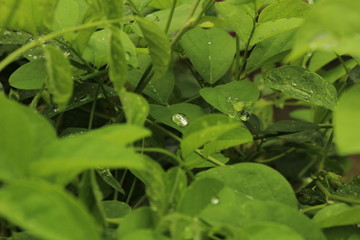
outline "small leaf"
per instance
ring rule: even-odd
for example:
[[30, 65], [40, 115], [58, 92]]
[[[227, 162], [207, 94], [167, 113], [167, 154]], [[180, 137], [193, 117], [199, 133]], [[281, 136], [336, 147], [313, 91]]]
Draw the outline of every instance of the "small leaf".
[[149, 113], [149, 105], [145, 99], [140, 95], [134, 93], [123, 91], [121, 91], [120, 96], [120, 97], [127, 121], [127, 123], [135, 125], [140, 125], [141, 127], [144, 123]]
[[[201, 116], [205, 115], [206, 113], [202, 108], [196, 105], [187, 103], [179, 103], [181, 104], [176, 104], [166, 107], [158, 105], [150, 105], [151, 109], [150, 114], [152, 117], [158, 121], [176, 129], [181, 132], [188, 126], [186, 125], [191, 125], [193, 121]], [[177, 120], [176, 116], [181, 116], [187, 123], [180, 124], [175, 120]]]
[[254, 163], [241, 163], [236, 165], [219, 167], [207, 170], [202, 172], [197, 175], [197, 178], [213, 178], [219, 180], [227, 186], [237, 191], [249, 196], [253, 199], [268, 201], [269, 200], [278, 202], [292, 207], [293, 208], [297, 208], [297, 200], [292, 188], [285, 178], [280, 173], [265, 165]]
[[225, 133], [242, 125], [241, 123], [234, 120], [224, 115], [220, 114], [210, 114], [199, 118], [196, 120], [184, 130], [184, 137], [181, 143], [181, 147], [183, 156], [187, 156], [200, 147], [209, 142], [213, 142]]
[[279, 19], [272, 21], [260, 23], [257, 24], [255, 30], [253, 34], [250, 42], [250, 46], [253, 46], [258, 43], [268, 38], [277, 34], [297, 28], [303, 23], [303, 19], [299, 18], [289, 18], [291, 19], [281, 18], [283, 19]]
[[237, 118], [236, 113], [244, 109], [250, 105], [259, 98], [260, 93], [258, 87], [253, 83], [249, 81], [245, 80], [243, 81], [235, 81], [225, 84], [217, 86], [213, 88], [203, 88], [200, 90], [200, 94], [207, 102], [220, 111], [233, 117], [233, 118]]
[[340, 98], [334, 116], [334, 122], [335, 126], [334, 130], [336, 143], [339, 153], [343, 155], [354, 154], [360, 153], [360, 143], [359, 139], [360, 129], [360, 85], [355, 85], [343, 93]]
[[335, 194], [338, 195], [351, 199], [353, 199], [360, 200], [360, 175], [358, 175], [350, 182], [346, 183], [341, 186], [336, 190]]
[[107, 200], [102, 202], [104, 211], [107, 218], [112, 218], [114, 219], [123, 218], [131, 212], [131, 207], [127, 204], [123, 202], [112, 200]]
[[46, 66], [48, 74], [48, 81], [46, 81], [46, 85], [53, 96], [54, 102], [59, 105], [60, 108], [63, 108], [68, 102], [71, 98], [73, 90], [73, 86], [72, 71], [71, 66], [68, 60], [64, 55], [62, 51], [56, 47], [48, 45], [44, 47], [44, 51], [46, 58]]
[[110, 170], [111, 169], [101, 168], [96, 169], [96, 170], [99, 175], [106, 183], [117, 191], [122, 194], [125, 194], [124, 190], [117, 179], [113, 176]]
[[181, 45], [185, 51], [185, 55], [189, 58], [191, 62], [206, 82], [212, 84], [218, 81], [229, 69], [232, 63], [235, 53], [235, 40], [225, 31], [219, 28], [204, 29], [200, 28], [195, 28], [185, 33], [181, 40]]
[[[95, 222], [82, 205], [66, 192], [57, 186], [42, 182], [28, 181], [15, 181], [0, 190], [0, 214], [7, 219], [18, 226], [25, 229], [30, 233], [43, 239], [66, 239], [89, 240], [99, 240], [101, 239]], [[59, 222], [59, 219], [67, 220]]]
[[285, 55], [290, 51], [293, 44], [293, 40], [296, 30], [290, 30], [282, 33], [277, 34], [257, 44], [252, 51], [247, 61], [246, 67], [246, 71], [249, 73], [260, 68], [266, 64], [277, 62], [282, 60]]
[[301, 0], [281, 0], [283, 1], [278, 1], [274, 2], [268, 6], [262, 11], [261, 12], [258, 19], [258, 22], [274, 21], [275, 20], [283, 18], [304, 18], [309, 10], [311, 9], [311, 5]]
[[155, 77], [159, 78], [163, 77], [168, 70], [171, 58], [171, 52], [169, 40], [165, 33], [154, 23], [150, 21], [143, 18], [135, 18], [140, 27], [144, 37], [147, 42], [155, 74]]
[[235, 31], [242, 41], [246, 43], [249, 39], [253, 30], [255, 22], [255, 12], [253, 8], [248, 5], [235, 5], [231, 4], [226, 1], [216, 3], [216, 7], [219, 12], [225, 19]]
[[1, 149], [0, 154], [0, 180], [20, 179], [28, 175], [28, 168], [29, 164], [38, 158], [41, 153], [42, 147], [56, 140], [56, 133], [52, 125], [44, 118], [38, 114], [32, 109], [28, 108], [8, 99], [2, 94], [0, 94], [0, 121], [1, 119], [0, 130], [1, 133], [0, 142]]
[[266, 85], [270, 87], [281, 91], [285, 94], [291, 97], [305, 101], [315, 105], [322, 106], [329, 109], [333, 110], [335, 108], [337, 101], [337, 92], [334, 86], [330, 83], [325, 80], [319, 75], [308, 70], [300, 67], [292, 66], [283, 66], [269, 71], [265, 80]]
[[219, 137], [216, 141], [212, 142], [209, 143], [204, 146], [204, 151], [203, 151], [206, 156], [208, 156], [214, 153], [219, 152], [230, 147], [232, 147], [249, 142], [252, 142], [253, 138], [251, 133], [244, 127], [240, 127], [230, 130], [231, 131], [225, 133]]
[[109, 31], [110, 29], [110, 34], [109, 41], [110, 41], [108, 58], [109, 64], [109, 77], [112, 82], [113, 83], [116, 90], [120, 90], [125, 83], [126, 82], [127, 68], [127, 62], [125, 56], [125, 51], [121, 41], [121, 35], [120, 27], [116, 26], [110, 26]]
[[356, 224], [360, 222], [360, 207], [358, 206], [350, 206], [344, 203], [339, 203], [331, 205], [330, 205], [322, 209], [314, 216], [313, 220], [319, 227], [324, 228], [332, 227], [336, 226], [340, 226]]
[[35, 89], [41, 89], [44, 84], [44, 83], [48, 77], [48, 75], [46, 71], [45, 61], [41, 59], [42, 60], [36, 60], [25, 64], [20, 67], [10, 76], [9, 80], [9, 84], [13, 87], [20, 89], [30, 90]]

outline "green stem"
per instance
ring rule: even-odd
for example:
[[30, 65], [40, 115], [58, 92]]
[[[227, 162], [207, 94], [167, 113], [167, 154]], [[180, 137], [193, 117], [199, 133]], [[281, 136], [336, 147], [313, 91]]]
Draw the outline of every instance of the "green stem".
[[165, 29], [165, 33], [168, 33], [173, 17], [177, 2], [177, 0], [172, 0], [172, 5], [170, 11], [169, 16], [166, 23]]
[[319, 166], [318, 171], [319, 172], [324, 170], [325, 164], [329, 150], [333, 140], [334, 135], [333, 130], [330, 135], [326, 145], [324, 149], [324, 151], [319, 162]]
[[206, 156], [198, 149], [196, 149], [195, 152], [196, 153], [206, 160], [218, 166], [225, 166], [225, 164], [210, 156]]
[[196, 95], [192, 97], [187, 99], [188, 100], [186, 100], [181, 103], [186, 103], [191, 102], [201, 97], [201, 95]]
[[146, 122], [149, 123], [169, 136], [175, 140], [179, 142], [181, 142], [181, 138], [180, 138], [173, 133], [164, 128], [158, 124], [150, 120], [146, 119]]
[[272, 157], [268, 159], [262, 160], [258, 160], [255, 162], [264, 163], [268, 163], [274, 161], [283, 157], [296, 150], [297, 149], [293, 147], [284, 152], [276, 156]]
[[314, 206], [309, 207], [304, 209], [300, 209], [300, 212], [303, 213], [309, 212], [315, 210], [321, 209], [329, 205], [327, 204], [329, 203], [326, 203], [322, 204]]
[[128, 205], [135, 189], [136, 181], [137, 183], [137, 179], [136, 177], [133, 181], [133, 182], [130, 189], [129, 193], [125, 202], [126, 202]]
[[236, 40], [236, 47], [235, 64], [235, 78], [236, 80], [239, 79], [240, 75], [241, 75], [240, 62], [240, 39], [238, 35], [237, 34], [235, 38]]
[[322, 192], [326, 197], [326, 201], [331, 200], [337, 201], [344, 202], [352, 204], [360, 204], [360, 200], [354, 199], [350, 199], [342, 196], [331, 194], [320, 181], [316, 181], [316, 185]]
[[321, 128], [328, 129], [333, 128], [333, 124], [319, 124], [317, 125]]
[[[152, 152], [154, 152], [161, 153], [168, 156], [174, 160], [175, 160], [175, 163], [180, 165], [181, 167], [183, 164], [182, 160], [177, 157], [176, 155], [171, 152], [161, 148], [133, 148], [137, 151]], [[174, 163], [173, 161], [172, 163]]]
[[94, 117], [94, 115], [96, 107], [98, 96], [101, 88], [102, 82], [100, 82], [97, 87], [97, 88], [95, 92], [94, 100], [92, 104], [91, 110], [89, 118], [88, 128], [89, 130], [92, 129]]
[[143, 74], [141, 78], [134, 91], [136, 93], [141, 94], [142, 92], [150, 81], [154, 74], [152, 70], [153, 67], [151, 63], [146, 69]]

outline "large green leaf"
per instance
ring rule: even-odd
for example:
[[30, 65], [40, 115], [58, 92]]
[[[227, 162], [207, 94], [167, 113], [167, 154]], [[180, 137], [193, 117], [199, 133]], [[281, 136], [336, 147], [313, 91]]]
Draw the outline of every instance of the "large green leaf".
[[285, 225], [307, 240], [314, 240], [312, 239], [322, 240], [326, 239], [321, 230], [308, 218], [296, 209], [280, 203], [269, 201], [249, 200], [240, 203], [233, 198], [232, 199], [228, 193], [227, 197], [219, 198], [218, 204], [210, 204], [201, 212], [200, 217], [209, 224], [216, 226], [233, 225], [239, 227], [247, 227], [257, 223], [270, 222]]
[[71, 97], [73, 92], [73, 88], [72, 69], [70, 64], [67, 58], [65, 57], [63, 52], [59, 48], [49, 45], [44, 47], [44, 51], [46, 59], [46, 65], [48, 76], [46, 83], [46, 85], [53, 96], [54, 102], [59, 105], [60, 108], [63, 108], [67, 104]]
[[311, 9], [311, 5], [301, 0], [280, 0], [282, 1], [277, 1], [273, 3], [268, 6], [262, 11], [261, 12], [258, 18], [258, 22], [274, 21], [275, 20], [283, 18], [302, 18], [306, 16], [307, 12]]
[[261, 223], [257, 223], [246, 226], [243, 230], [246, 233], [248, 233], [249, 238], [247, 239], [252, 240], [262, 240], [266, 239], [277, 240], [304, 240], [304, 238], [298, 233], [289, 227], [283, 224], [276, 223], [270, 222], [263, 222]]
[[0, 141], [0, 179], [7, 180], [14, 178], [21, 178], [28, 175], [27, 168], [30, 163], [39, 157], [42, 148], [56, 139], [56, 135], [55, 131], [49, 122], [39, 115], [33, 110], [7, 99], [3, 94], [0, 94], [0, 130], [1, 134]]
[[294, 192], [292, 188], [285, 178], [279, 173], [271, 168], [261, 164], [253, 163], [242, 163], [229, 166], [218, 167], [204, 171], [198, 174], [196, 178], [213, 178], [219, 180], [227, 186], [237, 191], [247, 195], [253, 199], [274, 201], [285, 204], [294, 208], [297, 208], [297, 201]]
[[181, 147], [183, 155], [186, 156], [190, 154], [195, 150], [202, 146], [206, 143], [214, 141], [227, 132], [240, 126], [241, 126], [241, 123], [221, 114], [210, 114], [201, 117], [197, 119], [190, 125], [184, 130], [184, 137], [181, 143]]
[[16, 181], [6, 186], [0, 190], [0, 215], [20, 227], [26, 230], [33, 235], [44, 239], [63, 240], [67, 239], [86, 240], [101, 240], [99, 230], [91, 216], [86, 211], [83, 205], [57, 186], [28, 180], [26, 181]]
[[205, 81], [212, 84], [219, 80], [229, 69], [232, 63], [236, 51], [235, 44], [235, 40], [225, 31], [219, 28], [204, 29], [200, 28], [194, 28], [182, 36], [181, 43], [186, 55]]
[[25, 64], [20, 67], [10, 76], [9, 81], [10, 85], [13, 87], [20, 89], [24, 89], [28, 90], [35, 89], [41, 89], [48, 76], [47, 72], [46, 71], [45, 61], [41, 59], [40, 60], [36, 60]]
[[41, 158], [31, 164], [32, 174], [50, 178], [65, 184], [77, 174], [83, 170], [91, 168], [105, 168], [109, 167], [120, 168], [144, 168], [144, 164], [140, 155], [135, 154], [131, 148], [125, 148], [126, 145], [149, 135], [149, 131], [142, 128], [131, 125], [113, 125], [83, 134], [61, 139], [46, 146], [41, 154]]
[[255, 11], [251, 6], [247, 5], [235, 5], [231, 4], [226, 1], [216, 3], [216, 7], [219, 12], [225, 19], [235, 31], [240, 38], [243, 42], [247, 42], [251, 36], [255, 23]]
[[290, 56], [291, 59], [297, 58], [310, 51], [318, 50], [333, 51], [337, 52], [339, 50], [358, 56], [360, 56], [360, 49], [358, 46], [360, 27], [360, 15], [358, 14], [360, 10], [360, 1], [346, 0], [341, 1], [337, 0], [329, 0], [327, 1], [322, 1], [314, 7], [312, 11], [310, 11], [303, 25], [297, 34], [293, 50]]
[[331, 205], [330, 205], [322, 209], [314, 216], [313, 220], [319, 227], [324, 228], [332, 227], [336, 226], [340, 226], [356, 224], [360, 222], [360, 207], [358, 206], [350, 206], [344, 203], [339, 203]]
[[359, 139], [360, 129], [360, 85], [355, 85], [344, 93], [340, 98], [334, 115], [335, 132], [335, 138], [338, 150], [342, 155], [353, 154], [360, 153], [360, 143]]
[[220, 111], [232, 117], [232, 118], [239, 119], [240, 116], [237, 116], [237, 113], [249, 107], [248, 105], [250, 105], [258, 99], [260, 94], [258, 87], [253, 83], [249, 81], [246, 80], [242, 81], [235, 81], [225, 84], [217, 86], [213, 88], [203, 88], [200, 90], [200, 94], [207, 102]]
[[319, 75], [308, 70], [300, 67], [294, 66], [283, 66], [269, 71], [265, 80], [266, 85], [270, 87], [281, 91], [285, 94], [291, 97], [305, 101], [315, 105], [321, 106], [332, 110], [335, 108], [337, 101], [337, 92], [334, 86], [330, 83], [325, 80]]
[[257, 44], [252, 51], [247, 61], [246, 67], [246, 71], [249, 73], [260, 68], [264, 65], [269, 63], [273, 63], [282, 60], [285, 55], [290, 51], [293, 43], [293, 38], [296, 30], [291, 30], [281, 33], [277, 34]]
[[200, 107], [196, 105], [187, 103], [179, 103], [181, 104], [176, 104], [166, 107], [159, 105], [150, 105], [151, 109], [150, 114], [152, 117], [158, 121], [176, 129], [181, 132], [189, 125], [191, 125], [198, 117], [203, 116], [206, 112]]
[[0, 13], [1, 11], [0, 20], [0, 28], [9, 28], [19, 30], [21, 30], [35, 34], [44, 31], [47, 27], [51, 27], [53, 16], [54, 18], [54, 12], [56, 7], [57, 1], [37, 0], [27, 0], [23, 1], [11, 0], [0, 0]]
[[171, 50], [169, 40], [165, 33], [154, 23], [146, 19], [142, 18], [135, 18], [140, 27], [144, 37], [148, 45], [149, 50], [152, 61], [155, 77], [160, 78], [164, 76], [168, 70], [171, 58]]

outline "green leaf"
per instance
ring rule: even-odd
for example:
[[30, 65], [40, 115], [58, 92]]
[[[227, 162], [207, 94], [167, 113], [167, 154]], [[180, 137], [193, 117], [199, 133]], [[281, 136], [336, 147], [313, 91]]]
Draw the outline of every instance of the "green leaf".
[[54, 129], [50, 123], [44, 118], [38, 114], [32, 109], [28, 108], [8, 99], [2, 94], [0, 94], [0, 117], [1, 121], [0, 128], [1, 135], [0, 140], [1, 151], [0, 152], [0, 179], [4, 180], [17, 179], [22, 178], [28, 175], [27, 168], [30, 163], [39, 157], [42, 146], [49, 144], [56, 140], [56, 134]]
[[360, 200], [360, 175], [358, 175], [355, 177], [349, 182], [342, 185], [336, 190], [335, 194], [338, 195], [342, 196], [347, 198]]
[[209, 142], [213, 142], [225, 133], [238, 127], [242, 124], [224, 115], [220, 114], [210, 114], [204, 116], [197, 119], [184, 130], [184, 135], [183, 140], [180, 145], [181, 147], [183, 156], [187, 156], [200, 147]]
[[358, 206], [350, 206], [344, 203], [335, 203], [337, 204], [330, 205], [322, 209], [314, 216], [313, 220], [319, 227], [324, 228], [332, 227], [337, 226], [342, 226], [347, 225], [356, 224], [360, 222], [360, 207]]
[[31, 37], [31, 35], [25, 32], [19, 31], [14, 31], [4, 30], [1, 35], [0, 38], [0, 44], [8, 45], [12, 45], [23, 44]]
[[[181, 104], [176, 104], [166, 107], [158, 105], [150, 105], [150, 115], [156, 120], [167, 125], [176, 129], [181, 132], [183, 132], [185, 128], [189, 125], [191, 125], [193, 121], [201, 116], [205, 115], [205, 111], [200, 107], [196, 105], [187, 103], [179, 103]], [[176, 121], [182, 116], [182, 120], [186, 121], [180, 122]], [[187, 120], [187, 124], [186, 123]]]
[[261, 12], [258, 19], [258, 22], [274, 21], [275, 20], [283, 18], [304, 18], [309, 10], [311, 9], [311, 5], [301, 0], [280, 0], [282, 1], [277, 1], [273, 3], [268, 6], [262, 11]]
[[252, 135], [247, 128], [243, 127], [239, 127], [231, 130], [230, 131], [225, 133], [219, 137], [216, 141], [205, 144], [203, 153], [207, 156], [225, 149], [249, 142], [253, 142], [253, 137]]
[[246, 71], [249, 73], [260, 68], [266, 64], [277, 62], [282, 60], [285, 55], [290, 51], [293, 44], [293, 40], [296, 30], [290, 30], [282, 33], [277, 34], [257, 44], [252, 51], [248, 59], [247, 58]]
[[156, 230], [148, 229], [141, 229], [130, 233], [123, 238], [125, 240], [132, 240], [136, 239], [147, 240], [168, 240], [170, 239], [157, 232], [154, 231]]
[[282, 120], [272, 123], [265, 131], [265, 132], [270, 134], [287, 133], [291, 133], [304, 131], [309, 130], [315, 130], [320, 129], [318, 125], [314, 123], [296, 120]]
[[143, 18], [135, 18], [140, 27], [144, 37], [148, 45], [149, 50], [152, 61], [155, 77], [160, 78], [164, 76], [168, 70], [171, 58], [171, 52], [169, 40], [165, 33], [154, 23], [150, 21]]
[[280, 19], [277, 19], [277, 20], [259, 23], [257, 24], [253, 34], [250, 42], [250, 46], [252, 46], [270, 37], [280, 33], [294, 29], [298, 27], [303, 23], [303, 19], [299, 18], [291, 18], [289, 19], [284, 18]]
[[126, 203], [114, 200], [107, 200], [102, 202], [105, 214], [107, 218], [113, 218], [117, 219], [119, 218], [123, 218], [131, 212], [131, 207], [127, 204]]
[[60, 108], [63, 108], [68, 102], [71, 98], [73, 90], [73, 86], [72, 71], [71, 66], [68, 60], [64, 55], [62, 51], [56, 47], [48, 45], [44, 47], [44, 51], [46, 59], [46, 64], [47, 72], [49, 77], [45, 83], [53, 97], [54, 102], [59, 105]]
[[82, 57], [89, 62], [90, 62], [99, 68], [105, 65], [108, 61], [108, 55], [111, 51], [108, 51], [110, 43], [109, 38], [109, 34], [110, 36], [109, 30], [105, 30], [96, 31], [92, 34], [83, 52]]
[[101, 178], [105, 182], [110, 186], [117, 191], [122, 194], [126, 194], [125, 193], [122, 187], [119, 182], [113, 175], [110, 170], [111, 169], [101, 168], [96, 169], [96, 170], [98, 174]]
[[344, 61], [344, 63], [339, 65], [335, 67], [330, 70], [326, 71], [319, 71], [319, 74], [327, 81], [333, 83], [339, 79], [347, 75], [349, 71], [353, 69], [354, 67], [358, 66], [358, 62], [354, 59], [350, 59], [346, 61]]
[[304, 238], [298, 233], [289, 227], [283, 224], [276, 223], [270, 222], [265, 222], [261, 223], [257, 223], [249, 225], [244, 228], [243, 227], [243, 231], [249, 235], [249, 240], [262, 240], [266, 239], [279, 240], [304, 240]]
[[292, 207], [293, 208], [297, 208], [297, 200], [292, 188], [285, 178], [281, 174], [269, 167], [261, 164], [253, 163], [241, 163], [230, 166], [217, 167], [197, 174], [197, 178], [201, 179], [204, 178], [213, 178], [219, 180], [225, 185], [248, 196], [253, 199], [268, 201], [275, 201]]
[[334, 86], [330, 83], [325, 80], [319, 75], [308, 70], [300, 67], [292, 66], [283, 66], [269, 71], [265, 80], [266, 85], [272, 88], [282, 91], [285, 95], [308, 102], [312, 104], [324, 107], [332, 110], [335, 108], [337, 101], [337, 92]]
[[[52, 27], [52, 30], [57, 31], [76, 26], [80, 23], [82, 15], [81, 13], [81, 9], [80, 8], [82, 7], [79, 2], [80, 1], [74, 0], [58, 0], [56, 10], [54, 13], [54, 19]], [[64, 35], [64, 37], [67, 41], [71, 41], [75, 39], [75, 33], [68, 33]]]
[[331, 51], [340, 51], [360, 57], [360, 51], [357, 46], [358, 38], [358, 33], [360, 30], [360, 15], [358, 14], [360, 10], [360, 2], [351, 0], [337, 1], [339, 0], [329, 0], [327, 1], [322, 1], [313, 8], [308, 15], [304, 23], [296, 35], [294, 47], [289, 59], [295, 59], [305, 54], [310, 51], [320, 50]]
[[120, 100], [121, 98], [122, 105], [127, 121], [127, 123], [141, 126], [145, 124], [144, 123], [149, 113], [149, 105], [145, 99], [140, 95], [134, 93], [123, 91], [121, 91], [120, 96]]
[[118, 238], [121, 239], [135, 231], [141, 229], [148, 229], [152, 228], [155, 224], [154, 217], [153, 219], [153, 214], [149, 207], [142, 207], [133, 211], [125, 217], [117, 231]]
[[146, 193], [149, 199], [151, 210], [158, 216], [162, 216], [167, 209], [167, 195], [165, 181], [164, 182], [165, 171], [162, 169], [161, 165], [154, 161], [150, 158], [144, 156], [143, 165], [144, 163], [144, 168], [139, 170], [132, 170], [132, 173], [144, 183], [146, 187]]
[[340, 98], [336, 109], [334, 115], [334, 129], [336, 145], [338, 150], [340, 154], [344, 155], [360, 153], [360, 143], [359, 139], [360, 129], [359, 123], [360, 125], [360, 85], [355, 85], [343, 93]]
[[248, 5], [235, 5], [231, 4], [226, 1], [221, 2], [217, 2], [216, 7], [219, 12], [231, 26], [242, 41], [246, 43], [249, 39], [252, 33], [255, 23], [255, 12], [253, 8]]
[[[47, 184], [43, 182], [28, 181], [15, 181], [0, 190], [0, 215], [7, 219], [18, 226], [26, 230], [33, 235], [45, 239], [67, 239], [90, 240], [101, 240], [98, 229], [94, 221], [81, 204], [63, 190], [54, 185]], [[59, 219], [66, 219], [66, 221], [59, 221]]]
[[235, 81], [225, 84], [217, 86], [213, 88], [203, 88], [200, 90], [200, 94], [204, 99], [207, 102], [220, 111], [234, 118], [238, 119], [237, 112], [239, 112], [246, 108], [259, 98], [260, 92], [257, 86], [253, 83], [249, 81], [245, 80], [243, 81]]
[[74, 176], [85, 169], [94, 168], [144, 168], [144, 163], [141, 156], [134, 153], [133, 149], [124, 147], [134, 141], [145, 137], [149, 135], [148, 131], [142, 128], [130, 125], [112, 125], [80, 135], [64, 138], [47, 145], [42, 153], [41, 158], [31, 164], [32, 175], [39, 176], [48, 177], [62, 183], [66, 183], [71, 180]]
[[8, 28], [17, 30], [21, 30], [35, 34], [40, 32], [44, 32], [47, 28], [51, 26], [57, 1], [38, 0], [31, 0], [21, 1], [21, 5], [17, 0], [0, 0], [1, 11], [0, 20], [0, 28]]
[[325, 234], [328, 240], [337, 240], [341, 239], [348, 240], [356, 240], [360, 239], [360, 230], [356, 225], [353, 225], [349, 226], [345, 226], [322, 229]]
[[185, 33], [181, 40], [181, 45], [185, 51], [185, 55], [189, 58], [191, 62], [206, 82], [212, 84], [218, 81], [229, 69], [233, 61], [236, 49], [235, 48], [235, 40], [225, 31], [219, 28], [204, 29], [200, 28], [195, 28]]
[[[314, 240], [312, 239], [322, 240], [326, 239], [321, 230], [308, 218], [292, 207], [277, 202], [269, 201], [250, 200], [239, 203], [228, 197], [229, 198], [220, 198], [218, 204], [212, 204], [202, 211], [200, 217], [209, 224], [214, 226], [233, 225], [239, 227], [247, 227], [257, 223], [270, 222], [285, 225], [300, 235], [307, 240]], [[264, 185], [256, 185], [256, 187], [262, 186]]]
[[113, 25], [109, 27], [110, 33], [109, 42], [110, 40], [109, 49], [108, 59], [109, 65], [108, 63], [109, 69], [109, 77], [113, 84], [116, 90], [120, 90], [126, 82], [127, 70], [127, 63], [125, 55], [125, 50], [122, 44], [121, 37], [122, 39], [122, 33], [119, 26]]
[[41, 89], [44, 83], [48, 77], [48, 75], [46, 71], [45, 61], [41, 59], [40, 60], [36, 60], [25, 64], [20, 67], [10, 76], [9, 80], [9, 84], [13, 87], [20, 89], [32, 90], [33, 89]]

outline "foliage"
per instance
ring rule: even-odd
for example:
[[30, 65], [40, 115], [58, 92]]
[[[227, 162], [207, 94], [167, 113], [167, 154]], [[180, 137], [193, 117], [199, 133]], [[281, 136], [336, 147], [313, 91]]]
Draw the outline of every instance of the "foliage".
[[360, 5], [358, 1], [342, 0], [305, 1], [301, 0], [62, 0], [0, 0], [0, 239], [15, 240], [64, 240], [201, 239], [258, 240], [262, 239], [291, 240], [359, 239], [360, 235], [360, 175], [345, 184], [343, 178], [350, 167], [350, 157], [360, 153], [360, 130], [359, 41]]

